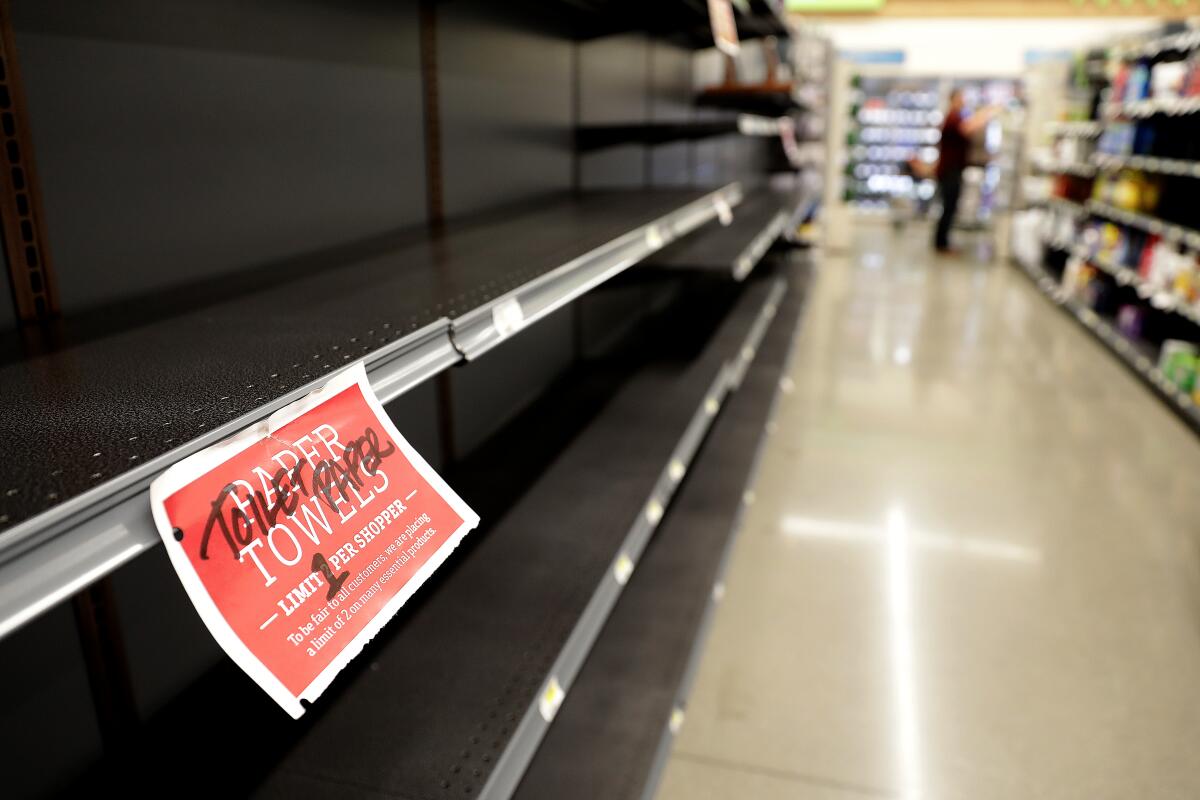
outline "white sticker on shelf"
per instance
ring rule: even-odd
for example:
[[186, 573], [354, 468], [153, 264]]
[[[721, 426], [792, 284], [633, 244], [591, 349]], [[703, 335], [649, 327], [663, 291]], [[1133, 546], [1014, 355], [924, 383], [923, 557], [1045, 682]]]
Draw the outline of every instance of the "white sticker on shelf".
[[686, 473], [686, 465], [678, 458], [672, 459], [668, 467], [668, 475], [672, 481], [677, 483], [683, 478]]
[[618, 584], [622, 586], [626, 585], [634, 569], [634, 561], [623, 551], [615, 561], [613, 567], [613, 571], [614, 577]]
[[657, 250], [663, 247], [665, 243], [664, 238], [660, 230], [657, 226], [652, 226], [646, 229], [645, 236], [645, 240], [648, 246], [653, 250]]
[[714, 201], [714, 207], [719, 221], [722, 226], [729, 226], [733, 221], [733, 210], [727, 201], [722, 197], [717, 197]]
[[678, 735], [683, 725], [685, 718], [685, 713], [681, 708], [675, 707], [671, 713], [668, 726], [672, 735]]
[[662, 518], [664, 513], [664, 507], [660, 501], [656, 499], [652, 499], [647, 503], [644, 514], [647, 520], [653, 525], [657, 525]]
[[525, 317], [519, 300], [514, 297], [503, 300], [494, 306], [492, 312], [493, 326], [502, 338], [506, 338], [518, 332], [525, 325]]
[[551, 676], [540, 694], [538, 703], [539, 713], [547, 723], [552, 722], [565, 697], [565, 692], [555, 676]]

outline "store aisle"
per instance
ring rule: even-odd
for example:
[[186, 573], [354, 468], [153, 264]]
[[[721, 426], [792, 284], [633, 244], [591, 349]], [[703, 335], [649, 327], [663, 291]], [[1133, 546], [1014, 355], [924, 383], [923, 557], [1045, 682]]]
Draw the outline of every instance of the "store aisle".
[[935, 259], [921, 230], [898, 239], [883, 227], [860, 229], [857, 253], [824, 259], [745, 525], [736, 546], [724, 597], [659, 795], [662, 800], [737, 798], [989, 800], [993, 798], [1200, 798], [1195, 756], [1200, 708], [1200, 448], [1190, 431], [1014, 268]]

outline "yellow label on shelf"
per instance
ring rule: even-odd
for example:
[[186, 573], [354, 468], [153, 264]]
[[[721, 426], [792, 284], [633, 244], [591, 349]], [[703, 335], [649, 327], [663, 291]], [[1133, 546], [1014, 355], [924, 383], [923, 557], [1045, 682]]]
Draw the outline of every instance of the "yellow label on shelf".
[[545, 722], [551, 722], [554, 718], [565, 697], [565, 693], [555, 676], [552, 676], [545, 686], [539, 699], [539, 711]]
[[628, 581], [634, 569], [634, 562], [626, 553], [622, 552], [614, 563], [613, 570], [614, 576], [619, 585], [624, 586]]

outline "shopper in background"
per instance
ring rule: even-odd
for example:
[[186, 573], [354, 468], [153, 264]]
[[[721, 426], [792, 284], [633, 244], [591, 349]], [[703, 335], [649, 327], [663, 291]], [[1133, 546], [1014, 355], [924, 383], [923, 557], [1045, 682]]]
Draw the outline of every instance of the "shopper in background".
[[942, 124], [936, 173], [942, 202], [942, 213], [936, 228], [935, 249], [940, 253], [952, 253], [948, 238], [956, 215], [963, 182], [963, 172], [967, 165], [971, 139], [994, 117], [995, 109], [983, 108], [966, 117], [962, 90], [954, 89], [950, 96], [950, 104]]

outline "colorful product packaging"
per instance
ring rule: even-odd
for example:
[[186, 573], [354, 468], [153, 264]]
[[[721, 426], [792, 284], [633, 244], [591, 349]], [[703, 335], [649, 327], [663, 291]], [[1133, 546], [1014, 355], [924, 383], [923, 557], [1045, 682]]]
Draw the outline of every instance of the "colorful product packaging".
[[1194, 343], [1178, 340], [1164, 340], [1159, 359], [1159, 370], [1163, 373], [1164, 377], [1180, 389], [1189, 393], [1193, 392], [1196, 382], [1196, 369], [1197, 347]]

